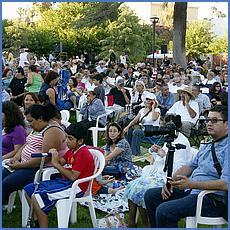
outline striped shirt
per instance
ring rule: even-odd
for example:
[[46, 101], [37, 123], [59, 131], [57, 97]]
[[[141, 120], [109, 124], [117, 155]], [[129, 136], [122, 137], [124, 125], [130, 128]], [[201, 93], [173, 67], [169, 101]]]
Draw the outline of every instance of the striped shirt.
[[30, 160], [31, 158], [31, 154], [34, 153], [38, 153], [42, 152], [43, 134], [42, 136], [43, 131], [42, 129], [42, 131], [37, 133], [38, 132], [31, 132], [26, 138], [26, 144], [22, 151], [21, 156], [21, 162], [26, 162]]

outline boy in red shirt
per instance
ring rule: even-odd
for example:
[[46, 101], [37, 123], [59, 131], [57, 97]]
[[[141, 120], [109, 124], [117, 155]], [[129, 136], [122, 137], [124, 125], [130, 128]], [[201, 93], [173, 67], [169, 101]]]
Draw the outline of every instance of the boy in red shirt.
[[[93, 175], [94, 169], [94, 161], [93, 157], [86, 146], [85, 147], [84, 142], [86, 135], [86, 130], [83, 124], [79, 123], [75, 124], [71, 124], [66, 130], [67, 136], [67, 145], [69, 149], [62, 158], [59, 158], [58, 153], [55, 148], [48, 151], [52, 154], [52, 159], [51, 161], [54, 167], [62, 174], [63, 178], [57, 178], [53, 180], [42, 181], [39, 185], [38, 189], [34, 192], [35, 186], [33, 183], [28, 185], [24, 187], [25, 192], [26, 190], [27, 199], [30, 200], [30, 197], [34, 210], [36, 218], [37, 217], [40, 228], [48, 228], [48, 214], [52, 209], [55, 205], [58, 199], [68, 198], [70, 193], [70, 189], [72, 185], [75, 180], [87, 177]], [[88, 188], [89, 182], [85, 182], [78, 185], [76, 197], [82, 197]]]

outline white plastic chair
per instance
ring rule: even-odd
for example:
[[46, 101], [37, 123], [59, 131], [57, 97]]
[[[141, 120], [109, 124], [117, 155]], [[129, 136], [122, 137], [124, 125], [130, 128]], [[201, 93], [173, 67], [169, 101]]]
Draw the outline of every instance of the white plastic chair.
[[201, 192], [200, 192], [198, 196], [197, 203], [196, 212], [196, 216], [192, 217], [186, 217], [186, 228], [197, 228], [198, 223], [199, 224], [212, 225], [218, 227], [216, 228], [221, 228], [221, 225], [225, 224], [228, 222], [222, 217], [207, 217], [201, 216], [202, 205], [203, 199], [204, 196], [211, 193], [215, 192], [217, 191], [211, 190], [205, 190]]
[[98, 134], [101, 130], [102, 133], [102, 131], [106, 131], [107, 127], [107, 126], [101, 128], [100, 126], [99, 128], [99, 121], [102, 117], [106, 117], [107, 119], [107, 116], [113, 112], [112, 110], [107, 110], [106, 109], [105, 114], [103, 114], [97, 117], [96, 124], [96, 126], [94, 127], [89, 128], [89, 129], [87, 130], [92, 131], [93, 141], [93, 146], [96, 147], [97, 147], [98, 141]]
[[17, 193], [18, 192], [20, 200], [22, 199], [22, 190], [17, 190], [19, 191], [15, 191], [11, 193], [8, 200], [7, 209], [7, 214], [10, 214], [12, 211], [14, 207], [14, 204]]
[[60, 111], [61, 115], [61, 121], [66, 122], [68, 122], [70, 117], [70, 112], [67, 110], [62, 110]]
[[[99, 150], [93, 149], [89, 149], [94, 158], [94, 162], [95, 166], [94, 173], [92, 176], [85, 178], [80, 179], [75, 181], [72, 186], [70, 194], [70, 197], [67, 199], [63, 199], [59, 200], [56, 204], [57, 212], [58, 224], [58, 228], [68, 228], [69, 219], [69, 217], [72, 224], [77, 223], [77, 202], [87, 202], [89, 206], [90, 213], [93, 226], [95, 229], [97, 226], [97, 220], [92, 198], [92, 184], [93, 180], [101, 174], [104, 168], [105, 164], [105, 160], [104, 156]], [[75, 190], [79, 183], [90, 181], [90, 183], [86, 192], [85, 193], [84, 197], [79, 198], [75, 198], [76, 192]], [[43, 173], [42, 180], [49, 180], [51, 175], [58, 172], [59, 171], [54, 168], [46, 168]], [[29, 211], [28, 213], [23, 214], [22, 227], [26, 227], [23, 225], [27, 220], [29, 215]], [[27, 205], [29, 204], [26, 201]]]

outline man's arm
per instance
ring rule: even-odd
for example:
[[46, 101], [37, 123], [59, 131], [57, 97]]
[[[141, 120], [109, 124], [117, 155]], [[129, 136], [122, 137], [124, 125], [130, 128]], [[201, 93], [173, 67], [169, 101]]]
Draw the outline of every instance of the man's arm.
[[178, 175], [183, 175], [189, 177], [191, 174], [193, 170], [190, 166], [185, 165], [183, 166], [177, 170], [174, 174], [172, 178], [174, 180], [176, 180]]
[[225, 181], [221, 180], [203, 181], [190, 181], [188, 177], [181, 175], [177, 175], [176, 178], [176, 180], [171, 182], [171, 185], [175, 188], [182, 189], [180, 190], [187, 189], [192, 189], [209, 190], [215, 190], [228, 191], [228, 185]]

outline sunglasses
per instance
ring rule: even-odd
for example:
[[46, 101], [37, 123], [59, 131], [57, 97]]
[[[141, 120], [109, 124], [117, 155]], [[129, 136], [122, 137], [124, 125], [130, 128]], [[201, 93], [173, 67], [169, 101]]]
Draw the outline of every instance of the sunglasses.
[[207, 118], [206, 120], [205, 118], [205, 123], [208, 123], [209, 121], [213, 124], [215, 124], [219, 121], [227, 121], [227, 120], [215, 118]]

